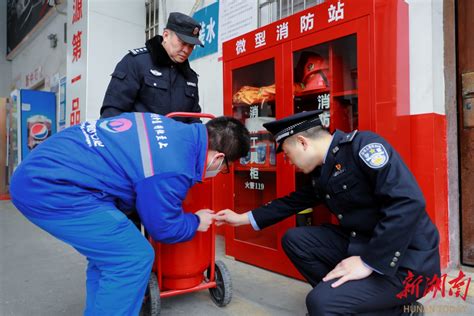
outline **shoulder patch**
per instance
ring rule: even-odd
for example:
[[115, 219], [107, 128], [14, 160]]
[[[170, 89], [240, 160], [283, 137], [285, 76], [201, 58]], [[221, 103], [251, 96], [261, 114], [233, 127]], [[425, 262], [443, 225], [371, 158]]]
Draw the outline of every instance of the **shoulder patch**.
[[129, 53], [134, 56], [136, 56], [140, 54], [147, 53], [148, 51], [146, 47], [140, 47], [142, 48], [137, 48], [129, 50]]
[[338, 142], [341, 144], [348, 143], [352, 142], [352, 141], [357, 133], [358, 131], [359, 130], [355, 130], [350, 133], [349, 133], [343, 138]]
[[362, 148], [359, 152], [359, 157], [363, 160], [365, 164], [369, 166], [370, 168], [377, 169], [381, 168], [386, 165], [389, 160], [389, 156], [386, 150], [382, 144], [378, 143], [370, 143]]

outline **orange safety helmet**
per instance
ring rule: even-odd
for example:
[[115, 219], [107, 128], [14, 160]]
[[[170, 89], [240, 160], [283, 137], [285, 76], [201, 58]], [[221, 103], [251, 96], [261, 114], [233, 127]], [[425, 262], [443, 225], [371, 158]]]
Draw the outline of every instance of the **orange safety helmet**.
[[305, 90], [322, 89], [329, 87], [329, 82], [327, 77], [328, 73], [328, 64], [326, 60], [318, 55], [314, 55], [309, 57], [305, 64], [304, 71], [303, 80], [302, 80], [305, 86]]

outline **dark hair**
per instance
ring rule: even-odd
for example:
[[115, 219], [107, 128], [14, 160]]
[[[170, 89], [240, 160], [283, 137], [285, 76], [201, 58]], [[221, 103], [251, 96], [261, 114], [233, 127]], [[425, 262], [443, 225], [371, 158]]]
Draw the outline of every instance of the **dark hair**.
[[245, 126], [238, 120], [234, 118], [225, 116], [221, 116], [213, 119], [206, 123], [206, 127], [208, 132], [209, 142], [208, 146], [210, 150], [215, 150], [219, 152], [224, 153], [229, 161], [235, 161], [241, 157], [246, 156], [250, 148], [250, 139], [249, 132]]

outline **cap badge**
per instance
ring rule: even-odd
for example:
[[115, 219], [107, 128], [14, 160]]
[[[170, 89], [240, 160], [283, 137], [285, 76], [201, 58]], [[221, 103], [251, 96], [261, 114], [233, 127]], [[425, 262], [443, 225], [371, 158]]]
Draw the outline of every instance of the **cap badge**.
[[197, 27], [195, 27], [193, 31], [193, 35], [197, 35], [199, 32], [199, 28]]

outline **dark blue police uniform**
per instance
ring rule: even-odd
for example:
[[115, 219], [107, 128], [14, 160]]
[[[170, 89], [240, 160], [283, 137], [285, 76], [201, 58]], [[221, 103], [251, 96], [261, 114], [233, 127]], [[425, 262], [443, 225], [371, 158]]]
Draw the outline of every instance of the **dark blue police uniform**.
[[[403, 281], [409, 270], [416, 276], [432, 277], [436, 274], [440, 277], [439, 234], [425, 210], [425, 201], [416, 180], [394, 148], [380, 136], [369, 131], [346, 133], [335, 131], [324, 164], [318, 167], [311, 173], [312, 183], [288, 195], [252, 211], [252, 216], [259, 228], [267, 227], [309, 207], [323, 203], [338, 219], [339, 225], [325, 225], [317, 227], [300, 227], [289, 230], [283, 238], [282, 245], [286, 253], [296, 267], [314, 288], [307, 297], [307, 306], [311, 315], [320, 315], [374, 313], [373, 315], [400, 314], [404, 310], [400, 305], [416, 301], [416, 295], [400, 299], [395, 296], [404, 289]], [[330, 286], [335, 280], [321, 282], [322, 278], [341, 261], [349, 256], [360, 256], [364, 263], [375, 271], [365, 279], [347, 282], [335, 289]], [[308, 113], [280, 125], [277, 120], [269, 129], [278, 138], [278, 134], [288, 137], [299, 132], [294, 126], [308, 123], [305, 117]], [[302, 129], [307, 129], [320, 124], [318, 119]], [[423, 295], [423, 283], [419, 295]]]
[[[198, 88], [198, 76], [191, 68], [188, 60], [180, 64], [172, 61], [161, 44], [163, 38], [158, 35], [146, 42], [146, 47], [131, 50], [117, 65], [112, 75], [111, 80], [107, 89], [101, 110], [101, 117], [109, 117], [118, 115], [124, 112], [150, 112], [165, 115], [171, 112], [200, 112]], [[176, 119], [187, 122], [199, 122], [199, 119], [181, 118]]]

